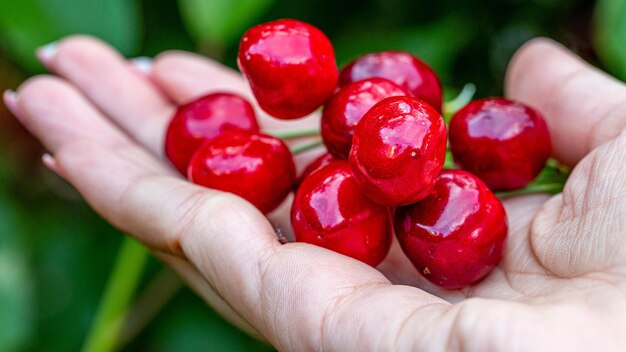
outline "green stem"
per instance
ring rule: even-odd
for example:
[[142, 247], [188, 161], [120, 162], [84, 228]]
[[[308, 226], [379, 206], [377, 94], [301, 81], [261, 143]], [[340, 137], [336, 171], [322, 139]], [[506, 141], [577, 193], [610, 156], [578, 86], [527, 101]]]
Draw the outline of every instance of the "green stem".
[[307, 130], [285, 131], [278, 131], [274, 132], [268, 131], [266, 133], [281, 139], [285, 140], [301, 138], [319, 136], [320, 134], [319, 129], [312, 129], [311, 130]]
[[104, 352], [113, 351], [116, 346], [119, 332], [129, 305], [140, 279], [149, 255], [148, 250], [133, 239], [126, 237], [123, 241], [104, 293], [101, 299], [96, 316], [82, 348], [82, 352]]
[[504, 199], [516, 196], [531, 194], [542, 193], [555, 194], [560, 192], [563, 190], [564, 184], [562, 183], [543, 183], [541, 184], [532, 184], [522, 189], [510, 191], [502, 192], [497, 192], [496, 195], [500, 198]]
[[180, 290], [183, 286], [183, 283], [179, 277], [169, 269], [165, 267], [156, 274], [137, 297], [135, 305], [128, 312], [118, 339], [117, 349], [122, 350], [125, 346], [136, 338], [171, 300]]
[[447, 123], [452, 116], [459, 110], [470, 102], [476, 92], [476, 86], [472, 83], [467, 83], [463, 88], [456, 98], [450, 101], [444, 103], [443, 110], [443, 114]]
[[305, 152], [309, 150], [314, 149], [323, 145], [323, 142], [320, 140], [318, 140], [313, 142], [296, 146], [291, 149], [292, 154], [295, 155]]

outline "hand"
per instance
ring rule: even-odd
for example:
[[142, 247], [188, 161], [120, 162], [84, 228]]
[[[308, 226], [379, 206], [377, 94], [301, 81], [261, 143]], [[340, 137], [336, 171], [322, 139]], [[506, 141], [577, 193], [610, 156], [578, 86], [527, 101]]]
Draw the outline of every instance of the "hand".
[[[504, 260], [482, 283], [460, 291], [441, 291], [422, 280], [395, 243], [387, 260], [377, 269], [324, 249], [301, 243], [279, 244], [271, 223], [250, 204], [235, 196], [195, 186], [178, 177], [162, 156], [162, 136], [175, 105], [214, 90], [229, 90], [251, 96], [239, 74], [199, 56], [180, 52], [165, 53], [156, 58], [152, 70], [144, 76], [109, 47], [91, 38], [71, 37], [42, 52], [42, 61], [56, 76], [37, 76], [24, 83], [15, 95], [7, 93], [4, 100], [18, 118], [55, 156], [44, 161], [77, 189], [96, 211], [117, 227], [139, 239], [179, 273], [209, 304], [248, 332], [264, 338], [281, 350], [606, 350], [626, 347], [626, 131], [626, 86], [587, 65], [555, 43], [540, 38], [524, 46], [511, 62], [506, 83], [508, 97], [533, 105], [545, 114], [553, 139], [555, 158], [575, 167], [562, 194], [522, 196], [504, 201], [511, 227]], [[276, 121], [262, 115], [262, 126], [273, 130], [316, 123], [316, 115], [295, 124]], [[271, 218], [284, 230], [289, 229], [285, 206]]]

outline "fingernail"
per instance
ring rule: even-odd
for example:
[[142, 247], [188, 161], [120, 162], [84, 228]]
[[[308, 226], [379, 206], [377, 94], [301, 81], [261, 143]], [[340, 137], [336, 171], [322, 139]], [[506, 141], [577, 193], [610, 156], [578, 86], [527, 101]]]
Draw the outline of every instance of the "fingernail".
[[138, 57], [130, 60], [130, 61], [134, 68], [142, 74], [147, 75], [152, 71], [153, 63], [153, 62], [152, 58], [148, 57]]
[[36, 55], [40, 62], [45, 66], [49, 66], [52, 60], [58, 52], [58, 43], [55, 41], [41, 47], [36, 50]]
[[42, 156], [42, 160], [43, 164], [55, 173], [60, 175], [60, 169], [58, 164], [56, 160], [52, 155], [48, 153], [44, 153]]
[[5, 91], [3, 95], [3, 99], [6, 105], [10, 112], [17, 116], [21, 115], [20, 114], [20, 111], [17, 100], [18, 100], [18, 96], [16, 92], [12, 90], [9, 89]]

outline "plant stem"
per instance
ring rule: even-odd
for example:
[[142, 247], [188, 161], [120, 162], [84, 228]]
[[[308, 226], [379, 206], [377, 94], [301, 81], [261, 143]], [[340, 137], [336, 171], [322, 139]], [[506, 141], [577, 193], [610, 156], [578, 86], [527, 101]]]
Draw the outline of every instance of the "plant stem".
[[323, 142], [320, 140], [318, 140], [313, 142], [306, 144], [299, 145], [292, 148], [291, 149], [292, 154], [295, 155], [305, 152], [309, 150], [314, 149], [323, 145]]
[[498, 197], [503, 199], [515, 196], [531, 194], [540, 193], [556, 194], [563, 190], [564, 184], [562, 183], [541, 183], [537, 184], [531, 184], [525, 188], [517, 190], [501, 192], [497, 192], [496, 194]]
[[318, 136], [321, 132], [317, 129], [312, 129], [311, 130], [307, 130], [285, 131], [278, 131], [274, 132], [268, 131], [267, 133], [278, 138], [285, 140], [301, 138]]
[[115, 349], [119, 332], [129, 305], [140, 279], [149, 255], [148, 250], [133, 239], [126, 237], [123, 241], [104, 293], [101, 299], [96, 316], [82, 348], [82, 352], [107, 352]]
[[466, 105], [471, 101], [476, 91], [476, 86], [472, 83], [467, 83], [463, 88], [459, 94], [452, 100], [444, 103], [443, 110], [443, 114], [447, 123], [452, 116], [459, 110]]
[[142, 332], [145, 328], [180, 290], [183, 286], [183, 283], [179, 277], [168, 268], [164, 266], [145, 287], [137, 297], [135, 305], [128, 312], [119, 336], [117, 347], [118, 351], [122, 349]]

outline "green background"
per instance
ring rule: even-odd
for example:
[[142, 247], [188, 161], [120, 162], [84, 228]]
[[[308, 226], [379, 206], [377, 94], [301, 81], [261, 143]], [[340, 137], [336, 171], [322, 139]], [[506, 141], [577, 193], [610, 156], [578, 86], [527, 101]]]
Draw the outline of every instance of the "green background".
[[[303, 1], [261, 0], [144, 0], [0, 0], [0, 89], [14, 88], [27, 77], [44, 72], [33, 56], [35, 48], [73, 33], [88, 33], [106, 40], [128, 57], [152, 56], [164, 50], [177, 49], [197, 51], [234, 67], [239, 36], [250, 26], [260, 22], [286, 17], [307, 21], [321, 28], [334, 42], [338, 63], [342, 65], [359, 54], [388, 49], [411, 51], [424, 59], [438, 72], [446, 88], [446, 96], [452, 96], [467, 82], [476, 83], [478, 96], [501, 95], [503, 78], [508, 60], [523, 42], [537, 36], [547, 36], [560, 41], [586, 59], [622, 79], [626, 79], [626, 1], [620, 0], [331, 0]], [[122, 238], [121, 234], [93, 213], [70, 187], [41, 165], [42, 147], [20, 128], [4, 107], [0, 105], [0, 351], [70, 351], [79, 349], [91, 324]], [[196, 350], [225, 351], [268, 350], [272, 348], [250, 338], [226, 322], [187, 289], [179, 290], [154, 319], [123, 347], [127, 350], [185, 351]], [[154, 288], [148, 284], [165, 269], [152, 258], [139, 290], [149, 295]]]

